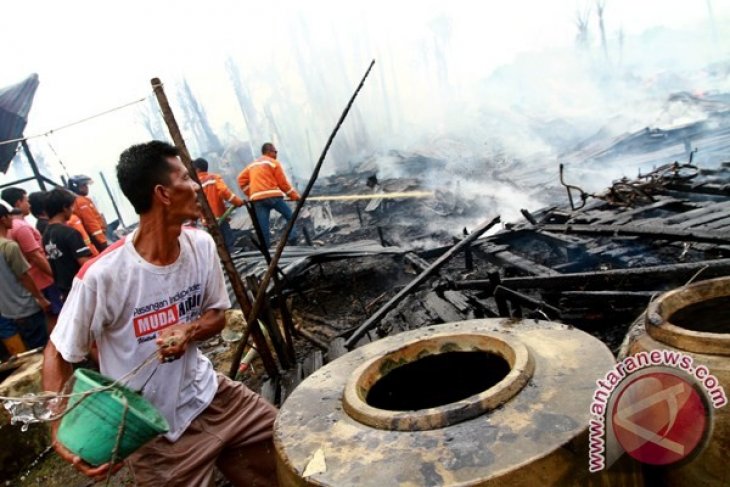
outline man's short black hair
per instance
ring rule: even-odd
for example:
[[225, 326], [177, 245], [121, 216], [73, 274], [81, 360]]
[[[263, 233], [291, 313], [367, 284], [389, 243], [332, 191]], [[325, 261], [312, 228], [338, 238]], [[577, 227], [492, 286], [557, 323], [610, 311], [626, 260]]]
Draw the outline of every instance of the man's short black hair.
[[15, 187], [10, 187], [4, 189], [0, 195], [0, 197], [12, 207], [15, 207], [17, 202], [23, 199], [27, 192], [21, 188]]
[[143, 214], [151, 209], [153, 200], [153, 193], [155, 186], [159, 184], [166, 185], [170, 184], [171, 167], [166, 158], [175, 157], [179, 155], [179, 149], [165, 142], [155, 140], [147, 143], [134, 145], [122, 152], [117, 168], [117, 174], [118, 182], [122, 191], [134, 208], [137, 214]]
[[48, 218], [52, 218], [66, 209], [72, 207], [76, 198], [76, 195], [65, 189], [61, 188], [55, 188], [48, 192], [45, 204], [45, 210]]
[[208, 171], [209, 164], [207, 160], [203, 158], [198, 158], [193, 161], [193, 166], [196, 170], [204, 172]]
[[6, 217], [6, 216], [10, 215], [10, 212], [6, 206], [2, 204], [0, 204], [0, 218]]
[[262, 155], [274, 149], [274, 144], [269, 142], [262, 144], [262, 146], [261, 151]]
[[30, 205], [30, 210], [32, 215], [36, 218], [40, 218], [42, 214], [46, 212], [46, 208], [45, 207], [48, 196], [48, 192], [44, 191], [39, 191], [28, 194], [28, 197]]

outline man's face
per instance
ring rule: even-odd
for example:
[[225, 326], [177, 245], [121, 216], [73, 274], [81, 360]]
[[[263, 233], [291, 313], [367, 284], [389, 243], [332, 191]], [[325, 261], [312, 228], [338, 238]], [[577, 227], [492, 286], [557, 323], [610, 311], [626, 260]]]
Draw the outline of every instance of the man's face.
[[179, 216], [181, 221], [199, 218], [201, 210], [195, 193], [201, 189], [199, 185], [194, 181], [178, 157], [169, 157], [168, 162], [171, 168], [170, 179], [170, 184], [165, 186], [170, 203], [168, 210], [170, 215]]
[[278, 152], [276, 148], [277, 147], [272, 147], [267, 153], [268, 156], [272, 158], [276, 159]]
[[23, 195], [22, 199], [18, 200], [15, 205], [15, 209], [16, 208], [20, 210], [23, 217], [27, 216], [30, 212], [30, 205], [29, 200], [27, 195]]
[[89, 193], [89, 187], [88, 182], [83, 182], [85, 183], [81, 183], [78, 188], [80, 194], [84, 196], [87, 196]]

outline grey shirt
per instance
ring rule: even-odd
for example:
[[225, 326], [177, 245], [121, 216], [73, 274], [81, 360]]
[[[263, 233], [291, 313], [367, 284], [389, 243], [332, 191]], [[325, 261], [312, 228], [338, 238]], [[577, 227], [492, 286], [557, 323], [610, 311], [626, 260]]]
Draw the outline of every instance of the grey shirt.
[[30, 316], [41, 310], [32, 296], [21, 284], [17, 278], [30, 270], [30, 265], [23, 256], [17, 243], [5, 238], [0, 238], [0, 283], [2, 283], [2, 292], [0, 292], [0, 315], [9, 319], [18, 319]]

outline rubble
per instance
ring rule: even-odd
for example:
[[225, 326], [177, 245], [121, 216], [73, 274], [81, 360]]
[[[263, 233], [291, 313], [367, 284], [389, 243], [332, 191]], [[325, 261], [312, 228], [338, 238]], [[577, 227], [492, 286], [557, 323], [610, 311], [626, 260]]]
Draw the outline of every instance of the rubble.
[[[730, 272], [730, 212], [724, 197], [703, 191], [705, 187], [730, 188], [730, 162], [711, 169], [700, 169], [690, 178], [681, 181], [668, 177], [646, 190], [651, 199], [627, 202], [591, 197], [581, 209], [559, 206], [522, 212], [525, 220], [506, 224], [504, 230], [458, 245], [469, 251], [456, 254], [455, 245], [463, 236], [446, 238], [424, 250], [368, 240], [321, 247], [295, 247], [287, 250], [281, 266], [286, 294], [294, 310], [297, 326], [313, 335], [319, 341], [330, 344], [323, 361], [313, 359], [314, 347], [298, 355], [298, 365], [276, 382], [264, 382], [271, 396], [282, 402], [304, 375], [301, 363], [323, 363], [379, 338], [430, 325], [473, 318], [498, 317], [549, 319], [578, 327], [600, 338], [616, 352], [630, 324], [642, 313], [653, 296], [694, 279], [725, 275]], [[245, 252], [238, 264], [242, 273], [261, 274], [263, 265], [254, 252]], [[394, 221], [413, 210], [408, 203], [395, 203], [384, 217]], [[332, 207], [333, 220], [357, 221], [356, 211]], [[399, 235], [417, 235], [419, 221], [411, 219], [413, 228], [401, 229]], [[356, 239], [357, 231], [346, 236]], [[452, 225], [452, 233], [462, 233]]]

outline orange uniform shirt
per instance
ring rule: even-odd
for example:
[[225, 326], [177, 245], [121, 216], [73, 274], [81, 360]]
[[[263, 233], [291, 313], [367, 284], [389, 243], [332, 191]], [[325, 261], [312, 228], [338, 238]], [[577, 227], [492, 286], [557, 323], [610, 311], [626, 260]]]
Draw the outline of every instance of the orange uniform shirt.
[[92, 242], [82, 223], [81, 219], [76, 215], [72, 214], [68, 221], [67, 220], [66, 225], [71, 227], [78, 231], [81, 235], [84, 243], [90, 250], [93, 256], [97, 256], [99, 252]]
[[101, 244], [107, 244], [106, 233], [106, 225], [100, 213], [99, 213], [91, 199], [85, 196], [78, 195], [75, 201], [73, 209], [73, 213], [78, 216], [89, 236], [93, 238]]
[[200, 180], [203, 191], [215, 217], [218, 218], [224, 214], [226, 210], [225, 201], [237, 207], [244, 205], [242, 199], [233, 193], [227, 186], [223, 180], [218, 174], [206, 172], [198, 172], [198, 176]]
[[284, 172], [281, 164], [278, 160], [265, 156], [261, 156], [246, 167], [238, 176], [238, 183], [242, 190], [251, 201], [261, 200], [262, 199], [287, 196], [294, 200], [299, 199], [299, 194], [293, 189]]

